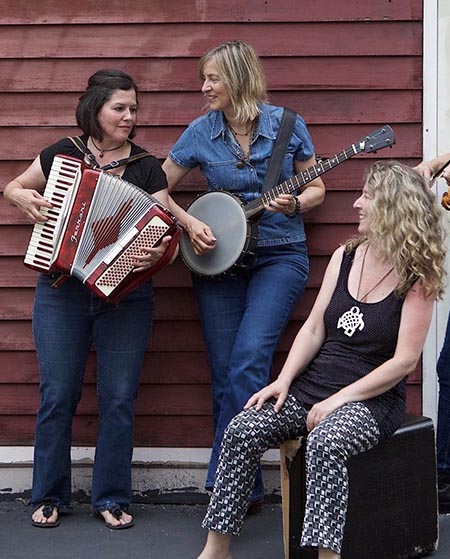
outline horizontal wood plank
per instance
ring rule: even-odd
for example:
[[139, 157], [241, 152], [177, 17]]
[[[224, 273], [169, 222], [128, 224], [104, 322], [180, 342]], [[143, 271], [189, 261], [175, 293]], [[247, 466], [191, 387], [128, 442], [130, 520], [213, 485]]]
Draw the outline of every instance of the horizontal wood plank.
[[[131, 74], [139, 86], [139, 91], [199, 91], [201, 83], [198, 73], [198, 58], [190, 58], [186, 59], [174, 58], [157, 59], [152, 57], [140, 59], [132, 58], [112, 58], [103, 57], [90, 60], [78, 58], [68, 60], [52, 58], [16, 59], [0, 59], [0, 91], [5, 93], [20, 92], [82, 92], [85, 88], [89, 76], [101, 68], [113, 67], [122, 69]], [[420, 90], [422, 83], [422, 58], [418, 56], [388, 56], [370, 57], [360, 56], [338, 57], [319, 56], [307, 57], [302, 53], [292, 57], [262, 58], [269, 90], [286, 90], [291, 91], [314, 90], [363, 90], [367, 89], [382, 90]]]
[[[338, 224], [306, 223], [306, 229], [309, 235], [309, 242], [308, 249], [310, 255], [329, 255], [331, 250], [340, 242], [348, 238], [356, 233], [356, 229], [355, 224]], [[0, 227], [0, 256], [23, 256], [29, 243], [32, 227], [23, 225], [4, 225]]]
[[[0, 260], [0, 287], [35, 287], [38, 273], [25, 266], [23, 262], [23, 256], [3, 256]], [[160, 271], [153, 279], [154, 285], [164, 287], [186, 287], [191, 285], [191, 276], [189, 271], [179, 257], [173, 264]]]
[[[33, 158], [47, 145], [54, 143], [62, 137], [75, 135], [79, 132], [77, 128], [59, 127], [49, 127], [45, 128], [35, 127], [2, 127], [0, 131], [0, 158], [7, 160], [28, 160]], [[322, 125], [312, 124], [309, 128], [318, 154], [324, 157], [330, 157], [345, 147], [349, 146], [367, 134], [379, 128], [379, 125], [354, 123], [354, 124], [330, 125], [326, 124]], [[380, 150], [376, 153], [355, 155], [355, 158], [405, 158], [420, 157], [422, 150], [421, 125], [417, 123], [397, 123], [393, 127], [396, 138], [396, 144], [388, 149]], [[173, 145], [186, 128], [175, 126], [168, 127], [154, 126], [139, 126], [139, 144], [145, 147], [158, 158], [165, 158]]]
[[[136, 416], [210, 416], [212, 412], [209, 384], [198, 384], [172, 385], [141, 384], [136, 402]], [[16, 385], [2, 384], [1, 415], [30, 415], [34, 416], [39, 405], [39, 394], [37, 385], [30, 384]], [[94, 384], [85, 384], [82, 397], [77, 409], [77, 415], [95, 415], [98, 411], [96, 396], [96, 388]], [[412, 384], [408, 386], [409, 394], [416, 395], [420, 390], [420, 386]]]
[[[198, 320], [199, 317], [192, 289], [189, 287], [184, 288], [176, 287], [174, 288], [160, 288], [156, 290], [155, 305], [155, 316], [156, 320]], [[34, 298], [34, 289], [30, 288], [15, 288], [4, 288], [0, 289], [0, 320], [30, 320]]]
[[[155, 291], [155, 320], [160, 321], [184, 321], [201, 320], [198, 311], [193, 291], [191, 287], [181, 288], [178, 286], [173, 288], [169, 287], [163, 288], [157, 288]], [[34, 289], [30, 288], [0, 288], [0, 320], [20, 321], [25, 320], [31, 320], [34, 297]], [[301, 310], [300, 307], [293, 317], [299, 320], [306, 320], [318, 290], [309, 288], [302, 299]]]
[[[351, 190], [356, 192], [361, 186], [365, 171], [372, 160], [365, 158], [352, 158], [323, 175], [327, 190]], [[178, 185], [174, 193], [174, 198], [185, 206], [195, 197], [206, 190], [206, 182], [197, 167], [189, 173]], [[0, 193], [8, 182], [23, 172], [32, 160], [0, 160], [0, 175], [4, 178], [0, 185]], [[0, 199], [0, 210], [6, 223], [25, 223], [26, 221], [15, 208], [10, 206], [4, 200]], [[400, 157], [396, 159], [407, 165], [415, 166], [422, 160], [418, 157], [409, 158]], [[317, 153], [328, 158], [348, 146], [348, 138], [347, 143], [333, 146], [334, 150], [333, 154]], [[371, 132], [374, 127], [368, 125], [364, 128], [367, 133]], [[390, 155], [391, 149], [379, 152], [380, 160], [382, 153]], [[138, 130], [137, 143], [141, 143]], [[160, 158], [162, 163], [165, 158]]]
[[[150, 348], [152, 351], [166, 351], [170, 346], [175, 351], [205, 351], [205, 346], [199, 323], [194, 321], [185, 321], [181, 322], [177, 321], [156, 321], [154, 328]], [[279, 351], [288, 351], [291, 346], [300, 326], [300, 322], [296, 320], [291, 320], [287, 326], [278, 347]], [[2, 330], [2, 325], [0, 322], [0, 334]], [[185, 336], [188, 331], [189, 337]]]
[[[137, 416], [135, 426], [135, 445], [146, 447], [210, 447], [212, 443], [212, 421], [210, 416], [193, 416]], [[0, 445], [33, 445], [34, 441], [35, 417], [27, 415], [23, 416], [0, 416]], [[72, 445], [95, 445], [98, 431], [98, 419], [96, 415], [88, 416], [77, 415], [74, 419]]]
[[[199, 321], [195, 320], [172, 321], [168, 320], [155, 320], [148, 348], [149, 351], [164, 352], [171, 350], [175, 352], [202, 352], [206, 351]], [[0, 352], [4, 350], [11, 351], [29, 351], [34, 350], [31, 322], [27, 320], [0, 320]], [[288, 327], [279, 347], [280, 351], [287, 351], [292, 343], [299, 326], [299, 321], [291, 321]]]
[[[207, 384], [210, 380], [206, 357], [205, 353], [189, 351], [176, 354], [170, 350], [165, 352], [156, 352], [148, 351], [145, 355], [141, 380], [141, 384]], [[36, 384], [39, 382], [38, 363], [35, 351], [16, 352], [12, 351], [2, 351], [0, 355], [2, 366], [2, 373], [0, 377], [0, 384]], [[91, 352], [88, 358], [84, 381], [91, 384], [96, 382], [96, 369], [95, 352]]]
[[[375, 123], [420, 122], [422, 105], [421, 92], [416, 90], [398, 90], [382, 91], [376, 90], [356, 91], [352, 90], [332, 91], [289, 91], [273, 90], [269, 92], [271, 102], [276, 105], [287, 106], [297, 111], [310, 124], [342, 124], [366, 122]], [[0, 114], [0, 126], [75, 126], [74, 111], [78, 101], [79, 93], [38, 93], [0, 93], [0, 105], [4, 109]], [[200, 92], [144, 92], [139, 95], [139, 125], [186, 125], [202, 113], [204, 99]]]
[[[158, 415], [162, 416], [179, 415], [183, 416], [196, 415], [211, 415], [211, 401], [209, 384], [195, 384], [177, 385], [141, 384], [136, 402], [136, 415]], [[39, 404], [39, 394], [37, 385], [30, 384], [16, 385], [2, 384], [2, 414], [20, 415], [35, 414]], [[83, 395], [77, 409], [78, 415], [95, 415], [98, 411], [96, 396], [96, 387], [92, 384], [86, 384], [83, 389]]]
[[[23, 257], [19, 256], [15, 257], [4, 257], [0, 258], [0, 288], [27, 288], [34, 289], [36, 282], [38, 273], [23, 265]], [[155, 275], [153, 281], [157, 293], [160, 288], [190, 288], [192, 284], [191, 275], [189, 270], [179, 256], [172, 265], [165, 268]], [[319, 287], [322, 279], [324, 270], [328, 262], [328, 255], [322, 256], [313, 256], [310, 256], [310, 277], [308, 284], [311, 288], [315, 288]], [[337, 247], [330, 246], [330, 253]]]
[[181, 2], [177, 0], [164, 0], [164, 2], [150, 2], [146, 0], [134, 0], [130, 3], [112, 2], [106, 10], [99, 10], [98, 4], [89, 0], [80, 0], [70, 3], [57, 3], [53, 0], [40, 0], [39, 4], [26, 0], [2, 0], [2, 23], [11, 25], [24, 24], [59, 24], [102, 23], [106, 24], [128, 22], [126, 23], [195, 22], [253, 22], [264, 21], [277, 22], [294, 21], [313, 22], [317, 21], [400, 20], [420, 20], [422, 16], [422, 0], [404, 0], [386, 1], [360, 0], [356, 3], [346, 2], [332, 2], [325, 0], [283, 0], [263, 3], [259, 0], [229, 0], [225, 2]]
[[106, 53], [111, 57], [155, 58], [178, 57], [199, 57], [213, 45], [229, 40], [231, 33], [234, 38], [249, 41], [261, 57], [290, 56], [301, 52], [303, 56], [377, 56], [382, 55], [401, 56], [422, 55], [422, 26], [420, 21], [386, 21], [318, 22], [296, 23], [288, 20], [287, 22], [261, 23], [256, 22], [246, 23], [237, 22], [232, 24], [212, 23], [206, 26], [201, 23], [133, 24], [73, 25], [29, 26], [25, 25], [1, 26], [2, 58], [100, 58]]
[[[165, 352], [148, 351], [145, 355], [142, 372], [141, 384], [208, 384], [210, 380], [209, 370], [205, 353], [192, 351], [175, 353], [169, 350]], [[0, 384], [39, 384], [38, 362], [35, 351], [1, 351], [0, 356], [2, 371], [0, 378]], [[91, 352], [88, 358], [84, 380], [86, 384], [96, 382], [96, 369], [95, 352]], [[279, 372], [287, 356], [287, 352], [280, 350], [275, 353], [273, 368], [273, 377]], [[414, 371], [408, 378], [408, 384], [419, 384], [421, 380], [421, 367], [419, 363]], [[304, 303], [304, 299], [300, 303], [301, 307]], [[0, 401], [0, 416], [2, 407]]]
[[[136, 415], [135, 446], [188, 447], [210, 448], [212, 444], [212, 418], [208, 415], [195, 414], [191, 416], [176, 415]], [[35, 417], [35, 409], [32, 414], [18, 415], [0, 415], [0, 445], [32, 445], [34, 441]], [[76, 414], [74, 421], [72, 444], [77, 445], [95, 445], [98, 426], [98, 419], [96, 415], [86, 415]], [[409, 385], [407, 395], [407, 412], [412, 414], [421, 415], [421, 386]]]
[[[356, 222], [356, 213], [352, 206], [354, 201], [360, 194], [363, 184], [363, 175], [361, 175], [360, 183], [358, 190], [349, 190], [343, 191], [329, 190], [326, 195], [326, 201], [320, 206], [312, 211], [305, 214], [303, 219], [307, 222], [315, 222], [320, 221], [324, 223], [349, 223]], [[0, 223], [5, 225], [22, 224], [29, 224], [29, 220], [15, 207], [12, 206], [0, 197]], [[187, 207], [192, 199], [196, 195], [180, 195], [177, 200], [183, 207]], [[327, 183], [327, 175], [325, 174], [322, 179]]]

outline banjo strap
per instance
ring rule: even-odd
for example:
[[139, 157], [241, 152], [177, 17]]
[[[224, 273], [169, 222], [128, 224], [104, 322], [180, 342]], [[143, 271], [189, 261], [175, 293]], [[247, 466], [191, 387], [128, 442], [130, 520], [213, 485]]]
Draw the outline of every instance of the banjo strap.
[[277, 136], [267, 172], [263, 183], [262, 192], [264, 192], [277, 185], [278, 183], [282, 163], [292, 134], [296, 119], [297, 113], [291, 109], [287, 108], [284, 108], [279, 130]]

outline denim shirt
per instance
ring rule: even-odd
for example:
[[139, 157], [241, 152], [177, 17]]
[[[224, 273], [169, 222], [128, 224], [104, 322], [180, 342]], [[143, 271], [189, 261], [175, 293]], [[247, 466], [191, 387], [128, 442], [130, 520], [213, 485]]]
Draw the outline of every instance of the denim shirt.
[[[222, 111], [211, 111], [193, 121], [180, 137], [169, 153], [170, 159], [180, 166], [191, 169], [199, 165], [210, 191], [225, 190], [237, 196], [244, 204], [261, 197], [264, 178], [266, 174], [281, 120], [283, 108], [261, 103], [257, 127], [251, 142], [249, 159], [245, 159], [242, 150], [228, 128]], [[289, 243], [304, 242], [306, 237], [301, 213], [292, 218], [280, 213], [269, 212], [265, 210], [259, 220], [258, 231], [258, 246], [275, 246]], [[294, 160], [303, 161], [310, 159], [314, 153], [314, 148], [304, 120], [298, 115], [280, 173], [279, 184], [295, 175]]]

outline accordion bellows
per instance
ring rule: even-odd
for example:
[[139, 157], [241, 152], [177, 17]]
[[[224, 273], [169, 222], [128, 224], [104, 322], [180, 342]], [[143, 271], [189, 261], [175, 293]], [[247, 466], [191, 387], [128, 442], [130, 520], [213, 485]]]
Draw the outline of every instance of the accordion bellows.
[[[170, 262], [182, 233], [182, 229], [173, 215], [152, 196], [136, 186], [120, 178], [98, 170], [84, 169], [80, 160], [67, 156], [57, 155], [54, 159], [43, 196], [53, 204], [51, 209], [41, 207], [41, 213], [48, 218], [44, 224], [35, 223], [24, 262], [26, 266], [42, 272], [58, 271], [76, 277], [91, 289], [98, 297], [116, 304], [128, 293], [146, 281]], [[169, 234], [172, 238], [167, 250], [154, 266], [143, 272], [134, 272], [135, 257], [140, 254], [143, 247], [150, 248], [156, 246]]]

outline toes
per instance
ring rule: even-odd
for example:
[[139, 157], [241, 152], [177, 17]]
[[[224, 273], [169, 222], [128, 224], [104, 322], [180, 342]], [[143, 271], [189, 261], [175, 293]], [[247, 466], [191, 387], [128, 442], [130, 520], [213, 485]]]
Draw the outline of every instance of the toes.
[[101, 515], [108, 524], [114, 526], [127, 525], [133, 523], [133, 517], [122, 510], [119, 519], [109, 511], [105, 510], [106, 511], [100, 511]]
[[122, 514], [120, 518], [116, 518], [111, 512], [107, 511], [101, 511], [101, 514], [105, 520], [105, 521], [114, 526], [118, 526], [124, 523], [127, 523], [126, 518], [126, 514], [122, 512]]
[[58, 519], [58, 510], [54, 505], [50, 510], [48, 507], [49, 505], [44, 504], [34, 511], [31, 518], [33, 522], [43, 524], [48, 524], [46, 523], [55, 524]]

